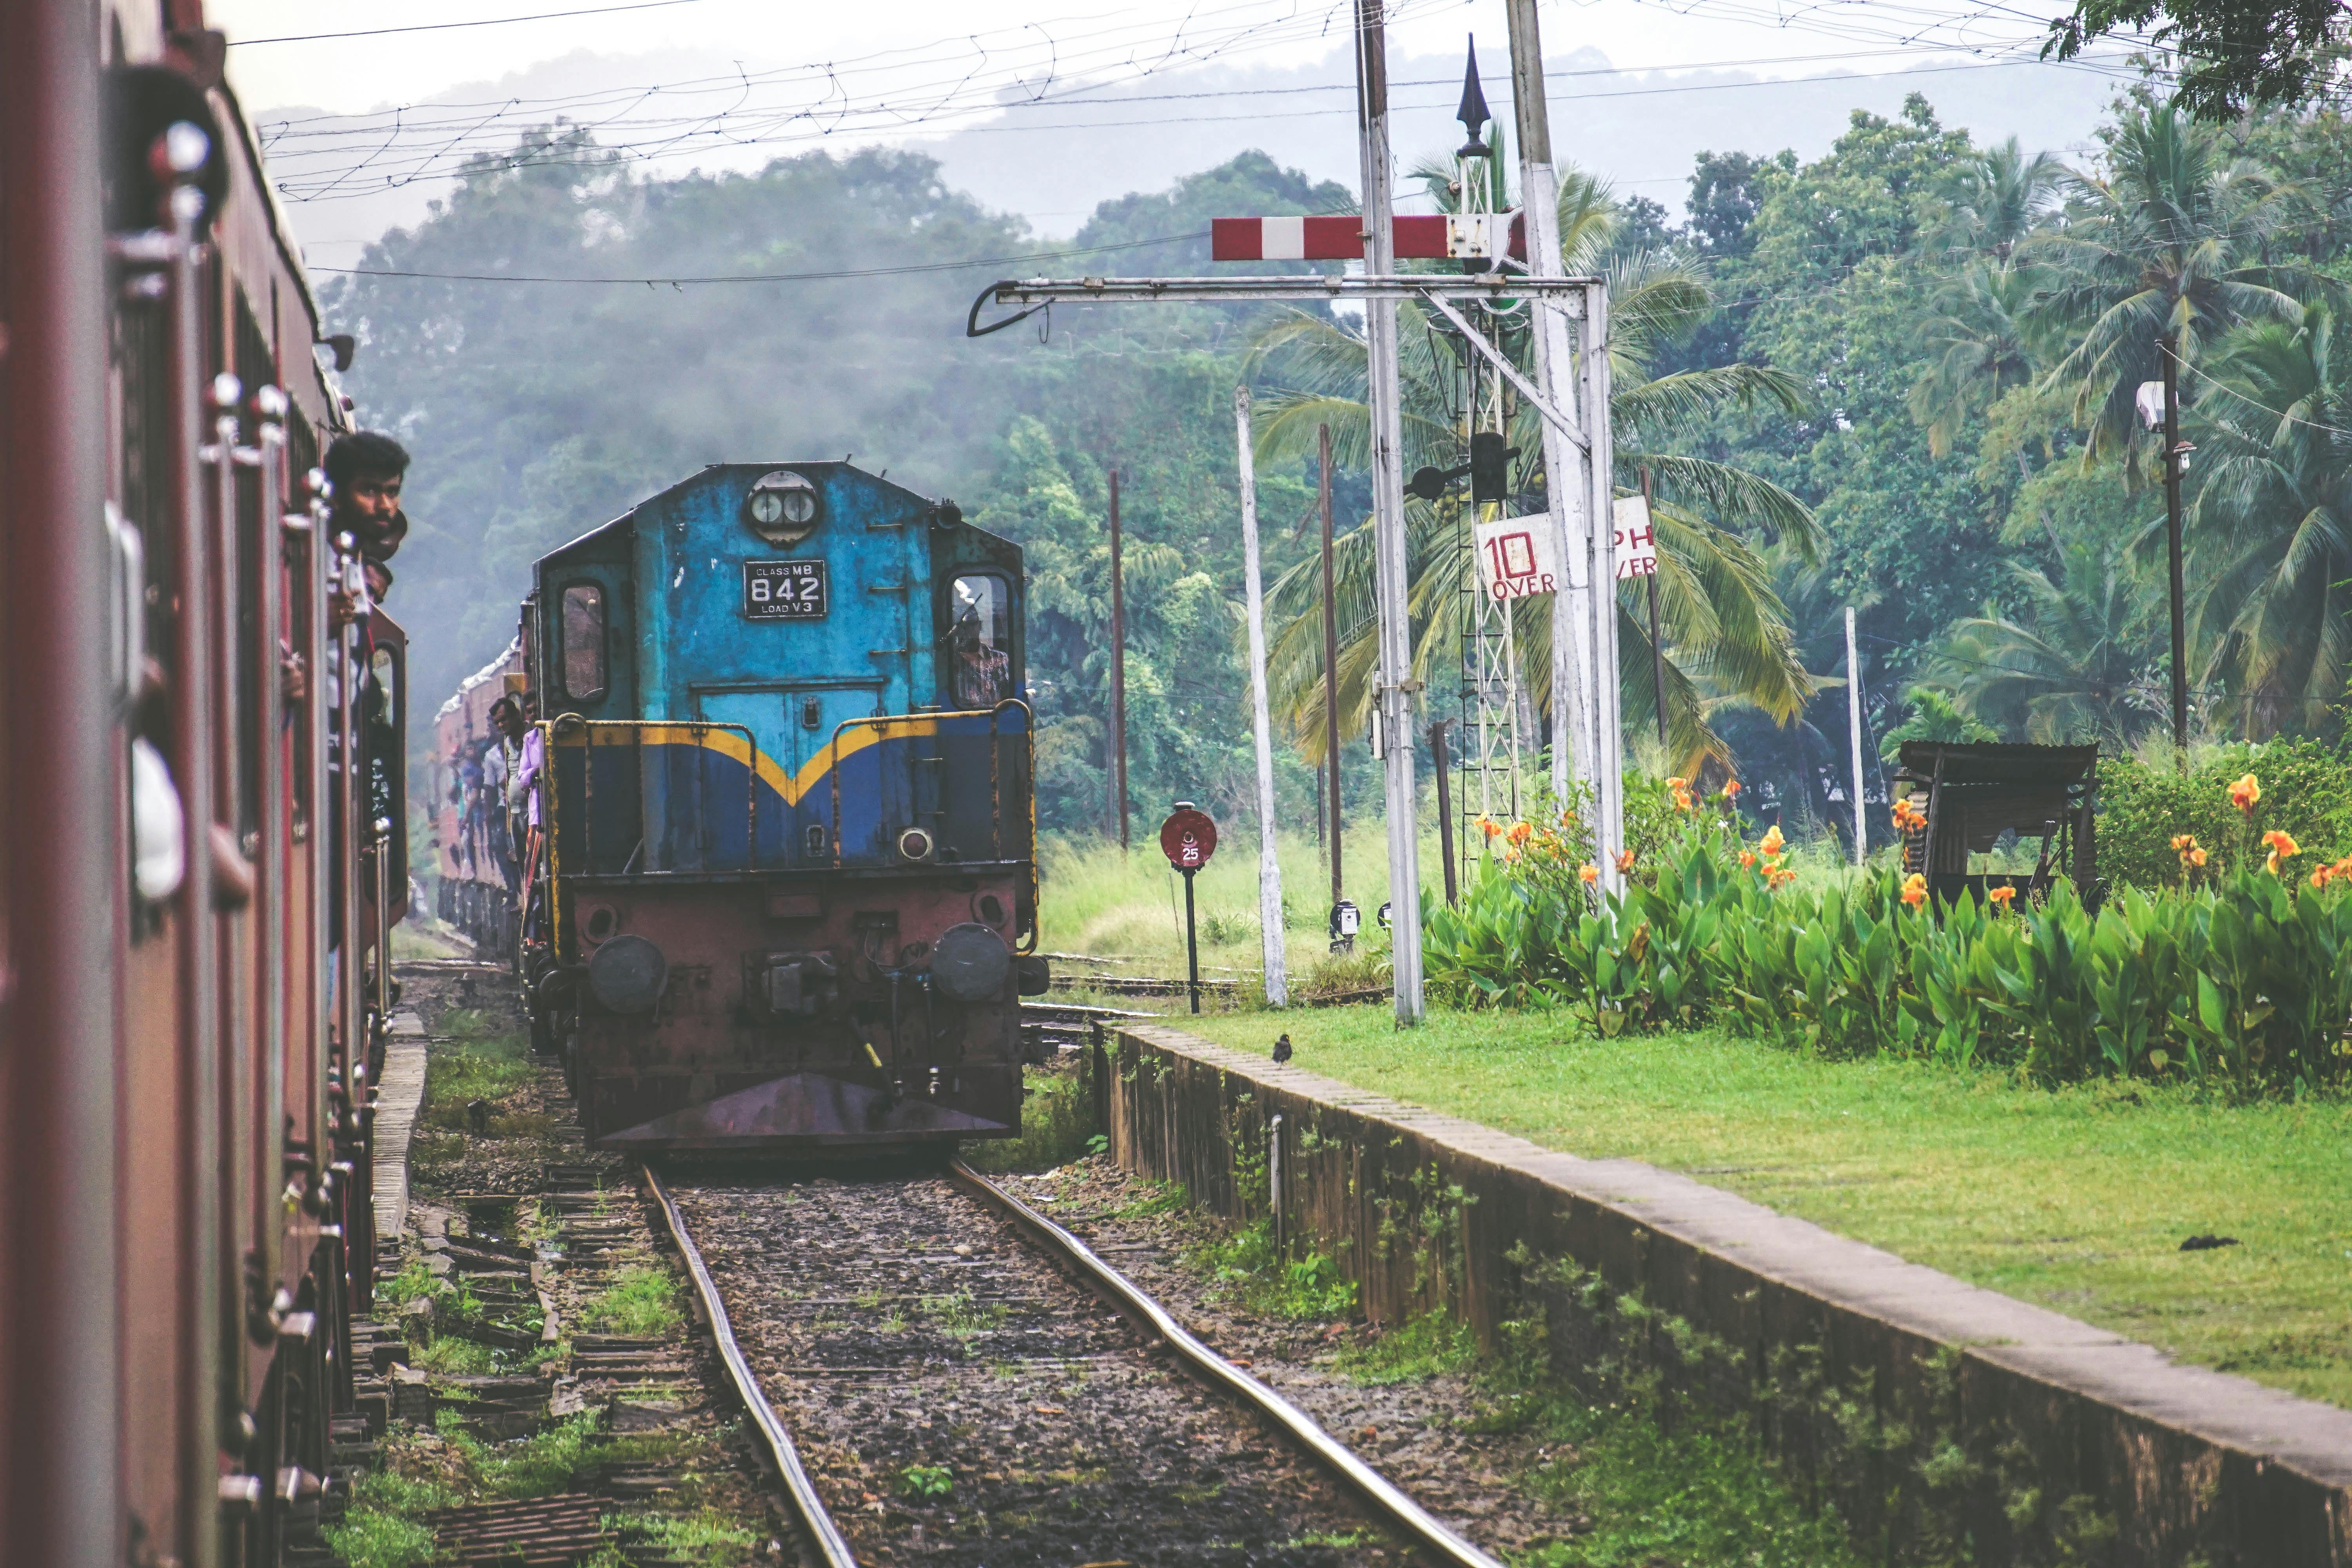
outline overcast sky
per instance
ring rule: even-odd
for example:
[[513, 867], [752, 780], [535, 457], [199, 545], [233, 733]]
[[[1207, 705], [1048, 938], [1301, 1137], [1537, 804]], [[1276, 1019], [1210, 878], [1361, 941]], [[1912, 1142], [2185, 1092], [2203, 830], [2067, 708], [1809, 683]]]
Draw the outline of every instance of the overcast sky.
[[[1042, 236], [1068, 236], [1100, 199], [1153, 188], [1254, 146], [1317, 175], [1357, 184], [1346, 0], [902, 0], [891, 6], [677, 0], [605, 11], [615, 0], [411, 0], [396, 9], [352, 0], [212, 0], [207, 16], [230, 37], [230, 79], [268, 141], [271, 165], [314, 264], [344, 265], [388, 225], [417, 221], [457, 160], [560, 115], [589, 123], [647, 173], [754, 168], [776, 156], [882, 142], [920, 146], [941, 158], [950, 181], [1031, 220]], [[1778, 0], [1549, 0], [1541, 6], [1557, 152], [1679, 212], [1692, 154], [1702, 149], [1821, 153], [1857, 106], [1890, 113], [1914, 89], [1987, 142], [2016, 133], [2030, 146], [2078, 150], [2119, 81], [2115, 71], [2031, 64], [2040, 25], [2019, 9], [1853, 0], [1801, 5]], [[1510, 112], [1502, 0], [1392, 0], [1390, 41], [1401, 161], [1449, 145], [1466, 35], [1476, 34], [1488, 99], [1507, 122]]]

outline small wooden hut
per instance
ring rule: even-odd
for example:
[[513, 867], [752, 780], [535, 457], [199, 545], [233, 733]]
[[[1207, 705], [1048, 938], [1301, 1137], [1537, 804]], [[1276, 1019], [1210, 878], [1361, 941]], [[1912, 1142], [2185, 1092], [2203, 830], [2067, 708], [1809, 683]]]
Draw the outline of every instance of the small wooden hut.
[[[2095, 906], [2102, 888], [2095, 874], [2095, 823], [2097, 747], [1926, 742], [1905, 742], [1895, 779], [1925, 811], [1925, 827], [1908, 836], [1905, 851], [1905, 870], [1927, 875], [1930, 897], [1940, 904], [1971, 889], [1981, 901], [1993, 887], [2012, 886], [2021, 898], [2039, 899], [2061, 875], [2071, 877], [2086, 904]], [[1969, 874], [1969, 857], [1991, 851], [2004, 833], [2024, 839], [2039, 837], [2042, 847], [2035, 868], [2029, 874]]]

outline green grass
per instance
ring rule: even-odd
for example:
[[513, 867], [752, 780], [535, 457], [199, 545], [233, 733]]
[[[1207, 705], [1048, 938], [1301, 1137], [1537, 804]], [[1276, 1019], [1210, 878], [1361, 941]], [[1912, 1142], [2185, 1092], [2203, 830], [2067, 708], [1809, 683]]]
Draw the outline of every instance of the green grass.
[[[1113, 842], [1048, 837], [1042, 844], [1043, 950], [1134, 960], [1102, 973], [1181, 977], [1184, 972], [1183, 884], [1152, 841], [1139, 837], [1125, 856]], [[1307, 984], [1321, 968], [1332, 970], [1330, 989], [1372, 984], [1365, 960], [1384, 961], [1385, 943], [1371, 917], [1387, 895], [1386, 844], [1375, 825], [1349, 825], [1343, 839], [1348, 895], [1364, 910], [1365, 932], [1356, 962], [1333, 964], [1328, 952], [1328, 861], [1310, 835], [1282, 837], [1279, 852], [1285, 891], [1286, 952], [1295, 981]], [[1216, 855], [1193, 881], [1203, 979], [1252, 979], [1261, 969], [1256, 840], [1254, 822], [1221, 824], [1224, 836]], [[1086, 967], [1056, 962], [1055, 977], [1084, 978]], [[1437, 865], [1434, 837], [1423, 847], [1425, 868]], [[1114, 1005], [1137, 1006], [1133, 999], [1111, 999]]]
[[1024, 1096], [1019, 1136], [1013, 1138], [973, 1139], [961, 1142], [958, 1152], [974, 1169], [985, 1172], [1034, 1172], [1059, 1168], [1085, 1154], [1095, 1130], [1091, 1085], [1080, 1071], [1030, 1068], [1024, 1072]]
[[493, 1137], [544, 1136], [544, 1116], [520, 1116], [501, 1112], [499, 1106], [534, 1078], [525, 1035], [490, 1032], [482, 1014], [476, 1010], [452, 1010], [438, 1021], [439, 1033], [451, 1038], [436, 1042], [429, 1050], [425, 1101], [420, 1119], [425, 1125], [454, 1131], [468, 1128], [467, 1107], [475, 1100], [488, 1100], [494, 1109], [487, 1132]]
[[[1356, 1303], [1356, 1284], [1343, 1278], [1335, 1263], [1320, 1252], [1286, 1260], [1276, 1250], [1270, 1220], [1262, 1220], [1230, 1236], [1205, 1241], [1186, 1250], [1182, 1261], [1211, 1282], [1212, 1289], [1260, 1316], [1294, 1321], [1323, 1321], [1351, 1316]], [[1121, 1214], [1155, 1212], [1147, 1204], [1138, 1204]], [[1181, 1203], [1184, 1188], [1171, 1189]]]
[[350, 1568], [421, 1568], [431, 1562], [434, 1550], [434, 1531], [420, 1522], [365, 1507], [354, 1507], [343, 1523], [325, 1526], [321, 1532], [331, 1549]]
[[1398, 1325], [1365, 1344], [1349, 1345], [1338, 1353], [1335, 1368], [1360, 1384], [1377, 1385], [1422, 1381], [1470, 1368], [1476, 1360], [1475, 1338], [1470, 1328], [1441, 1312], [1428, 1312]]
[[668, 1333], [682, 1322], [676, 1283], [666, 1270], [656, 1267], [634, 1266], [618, 1270], [612, 1285], [585, 1305], [581, 1315], [588, 1325], [627, 1337], [654, 1338]]
[[[2151, 1343], [2186, 1361], [2232, 1372], [2299, 1394], [2352, 1406], [2352, 1318], [2343, 1309], [2352, 1272], [2352, 1103], [2227, 1103], [2192, 1090], [2131, 1083], [2039, 1090], [2003, 1078], [1896, 1060], [1830, 1061], [1708, 1033], [1593, 1040], [1568, 1017], [1433, 1012], [1423, 1028], [1400, 1034], [1384, 1005], [1288, 1013], [1205, 1016], [1193, 1025], [1202, 1036], [1256, 1053], [1286, 1029], [1299, 1067], [1591, 1158], [1633, 1157], [1673, 1169], [1967, 1279]], [[2242, 1246], [2183, 1254], [2179, 1242], [2202, 1232], [2239, 1237]]]
[[1521, 1433], [1555, 1455], [1521, 1479], [1528, 1489], [1561, 1510], [1580, 1513], [1591, 1523], [1589, 1531], [1537, 1546], [1520, 1560], [1530, 1568], [1650, 1568], [1662, 1564], [1738, 1564], [1760, 1568], [1848, 1568], [1860, 1563], [1834, 1513], [1810, 1514], [1771, 1468], [1756, 1459], [1753, 1436], [1686, 1411], [1669, 1424], [1642, 1404], [1592, 1406], [1567, 1396], [1548, 1394], [1523, 1404], [1516, 1413]]

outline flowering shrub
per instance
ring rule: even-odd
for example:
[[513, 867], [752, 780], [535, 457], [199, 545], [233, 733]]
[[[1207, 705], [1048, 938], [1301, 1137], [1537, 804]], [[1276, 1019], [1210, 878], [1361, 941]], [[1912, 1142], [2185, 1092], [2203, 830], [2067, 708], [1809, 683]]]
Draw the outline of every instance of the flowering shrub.
[[[2100, 758], [2096, 837], [2097, 873], [2112, 886], [2181, 886], [2185, 869], [2192, 883], [2223, 875], [2242, 862], [2261, 863], [2265, 857], [2258, 837], [2263, 828], [2288, 831], [2307, 855], [2332, 861], [2352, 852], [2352, 758], [2316, 741], [2274, 741], [2257, 746], [2232, 743], [2201, 754], [2186, 773], [2165, 762], [2150, 766], [2127, 754]], [[2231, 788], [2254, 774], [2251, 816], [2231, 803]], [[2204, 853], [2184, 868], [2179, 857], [2194, 849]]]
[[[2063, 880], [2040, 904], [1967, 896], [1938, 910], [1928, 903], [1925, 880], [1891, 868], [1819, 892], [1789, 888], [1777, 831], [1748, 846], [1727, 814], [1694, 804], [1678, 833], [1619, 895], [1600, 896], [1572, 867], [1546, 867], [1529, 853], [1474, 876], [1457, 910], [1435, 903], [1425, 911], [1430, 981], [1467, 1005], [1572, 1007], [1604, 1036], [1718, 1021], [1737, 1032], [1801, 1049], [1843, 1054], [1894, 1053], [2008, 1067], [2046, 1082], [2104, 1075], [2210, 1080], [2245, 1090], [2308, 1089], [2352, 1079], [2352, 856], [2305, 879], [2289, 864], [2301, 853], [2291, 835], [2273, 829], [2267, 857], [2185, 887], [2121, 889], [2092, 916]], [[2193, 844], [2176, 850], [2187, 868]]]

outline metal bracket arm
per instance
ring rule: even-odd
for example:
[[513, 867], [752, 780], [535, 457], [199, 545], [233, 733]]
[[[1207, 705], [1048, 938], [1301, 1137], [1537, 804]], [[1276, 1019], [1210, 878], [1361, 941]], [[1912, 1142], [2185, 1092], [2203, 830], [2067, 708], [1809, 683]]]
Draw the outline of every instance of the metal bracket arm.
[[1590, 452], [1590, 441], [1576, 422], [1564, 414], [1461, 314], [1436, 294], [1427, 296], [1424, 301], [1454, 325], [1480, 354], [1488, 359], [1519, 393], [1581, 452]]
[[967, 336], [982, 336], [1013, 323], [1010, 320], [981, 324], [978, 312], [988, 304], [1037, 308], [1055, 303], [1289, 301], [1396, 300], [1437, 300], [1446, 299], [1490, 301], [1540, 297], [1552, 300], [1571, 320], [1582, 317], [1585, 290], [1600, 283], [1598, 279], [1541, 279], [1492, 272], [1463, 275], [1440, 274], [1399, 276], [1304, 275], [1235, 277], [1036, 279], [999, 280], [980, 291], [968, 316]]

